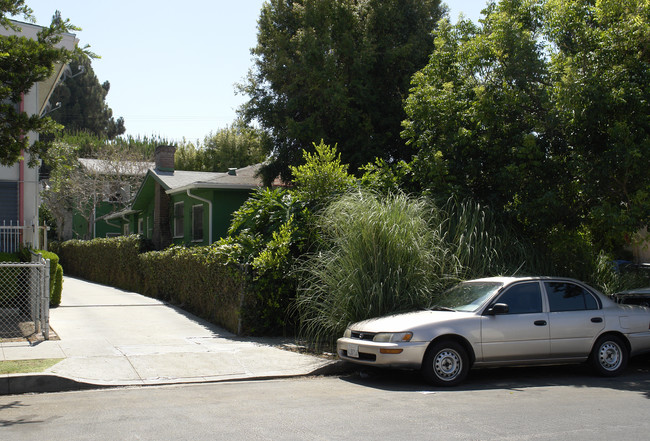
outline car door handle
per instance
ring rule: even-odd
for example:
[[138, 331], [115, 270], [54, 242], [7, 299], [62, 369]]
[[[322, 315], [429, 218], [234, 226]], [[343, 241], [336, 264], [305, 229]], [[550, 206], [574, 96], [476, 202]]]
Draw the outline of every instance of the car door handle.
[[604, 320], [600, 317], [593, 317], [592, 319], [591, 317], [591, 322], [596, 323], [602, 323], [603, 321]]
[[538, 320], [534, 322], [535, 327], [536, 326], [546, 326], [547, 324], [548, 323], [544, 320]]

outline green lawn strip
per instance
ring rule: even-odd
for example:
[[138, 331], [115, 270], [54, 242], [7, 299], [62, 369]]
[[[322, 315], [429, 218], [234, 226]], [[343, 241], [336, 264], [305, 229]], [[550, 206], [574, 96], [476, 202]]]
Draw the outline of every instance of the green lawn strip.
[[4, 361], [0, 361], [0, 374], [28, 373], [41, 372], [48, 368], [53, 366], [64, 359], [59, 358], [53, 358], [49, 359], [18, 360]]

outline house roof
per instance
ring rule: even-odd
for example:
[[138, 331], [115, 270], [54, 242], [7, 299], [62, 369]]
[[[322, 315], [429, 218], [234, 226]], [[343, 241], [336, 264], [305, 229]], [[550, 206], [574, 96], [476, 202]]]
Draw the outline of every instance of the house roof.
[[179, 170], [171, 172], [164, 171], [154, 168], [149, 169], [144, 181], [135, 197], [133, 204], [133, 210], [141, 210], [145, 208], [149, 200], [153, 199], [154, 188], [153, 181], [158, 182], [167, 194], [174, 194], [193, 189], [251, 190], [263, 186], [262, 179], [257, 176], [262, 164], [257, 164], [238, 169], [232, 169], [228, 172], [207, 172], [185, 171]]
[[262, 164], [258, 164], [234, 170], [231, 172], [183, 172], [189, 174], [173, 182], [174, 186], [170, 186], [167, 190], [168, 195], [186, 191], [188, 189], [204, 188], [223, 189], [254, 189], [262, 186], [262, 180], [257, 177]]
[[154, 166], [154, 162], [122, 161], [114, 161], [86, 158], [79, 158], [80, 164], [87, 170], [101, 174], [117, 174], [137, 176], [138, 175], [144, 175], [148, 169]]

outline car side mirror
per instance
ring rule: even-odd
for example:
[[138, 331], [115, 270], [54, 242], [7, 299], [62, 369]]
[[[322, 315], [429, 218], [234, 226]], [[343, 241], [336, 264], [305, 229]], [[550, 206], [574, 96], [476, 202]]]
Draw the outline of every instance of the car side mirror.
[[494, 315], [507, 314], [509, 311], [509, 307], [507, 304], [501, 303], [497, 303], [490, 307], [487, 311], [487, 315]]

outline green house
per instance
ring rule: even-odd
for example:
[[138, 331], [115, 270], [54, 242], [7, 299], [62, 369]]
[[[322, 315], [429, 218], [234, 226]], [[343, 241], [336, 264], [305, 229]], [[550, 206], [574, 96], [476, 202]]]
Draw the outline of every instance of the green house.
[[251, 192], [263, 185], [258, 175], [260, 164], [237, 169], [231, 169], [227, 172], [201, 172], [174, 170], [174, 158], [175, 146], [158, 146], [155, 153], [155, 168], [149, 169], [129, 209], [107, 215], [102, 218], [111, 224], [121, 226], [122, 234], [140, 234], [152, 240], [156, 249], [162, 249], [172, 244], [184, 244], [207, 245], [226, 235], [234, 212], [247, 200]]
[[115, 211], [115, 204], [107, 201], [99, 201], [93, 211], [93, 216], [89, 222], [80, 214], [76, 211], [72, 213], [72, 238], [81, 238], [112, 237], [121, 235], [122, 231], [121, 225], [106, 221], [105, 216]]

